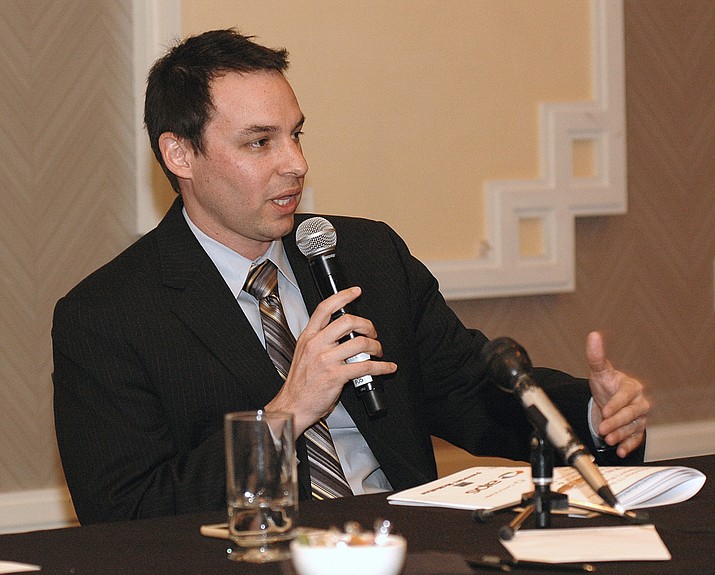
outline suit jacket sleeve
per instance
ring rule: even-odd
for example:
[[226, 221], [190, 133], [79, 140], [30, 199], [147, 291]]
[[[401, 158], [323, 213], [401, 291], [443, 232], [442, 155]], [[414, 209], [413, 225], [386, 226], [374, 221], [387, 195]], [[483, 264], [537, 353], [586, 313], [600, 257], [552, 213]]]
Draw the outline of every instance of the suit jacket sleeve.
[[223, 417], [226, 412], [261, 409], [280, 387], [280, 378], [225, 282], [186, 225], [178, 201], [159, 227], [80, 283], [56, 305], [53, 327], [55, 423], [61, 458], [77, 515], [82, 523], [139, 518], [225, 508], [225, 477]]
[[[81, 524], [173, 514], [192, 511], [221, 508], [224, 504], [223, 437], [218, 420], [211, 434], [192, 442], [177, 434], [166, 411], [171, 405], [151, 377], [143, 360], [144, 350], [138, 350], [127, 336], [122, 315], [132, 317], [134, 311], [118, 306], [102, 307], [76, 297], [60, 300], [56, 308], [53, 333], [56, 431], [66, 477]], [[192, 418], [193, 414], [185, 412], [178, 417]], [[153, 351], [162, 356], [161, 348]]]

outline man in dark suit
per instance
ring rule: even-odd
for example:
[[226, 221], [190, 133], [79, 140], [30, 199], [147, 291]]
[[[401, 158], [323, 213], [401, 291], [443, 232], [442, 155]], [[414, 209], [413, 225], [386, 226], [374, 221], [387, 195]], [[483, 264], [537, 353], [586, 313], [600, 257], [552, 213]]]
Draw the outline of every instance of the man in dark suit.
[[[351, 218], [329, 217], [337, 232], [339, 258], [350, 287], [321, 302], [305, 257], [296, 249], [294, 226], [307, 216], [295, 216], [308, 167], [299, 144], [304, 117], [283, 72], [287, 67], [287, 52], [263, 47], [230, 29], [191, 37], [154, 65], [148, 81], [145, 118], [153, 150], [179, 197], [158, 227], [75, 287], [56, 307], [53, 330], [56, 430], [65, 473], [79, 519], [85, 523], [217, 509], [225, 505], [223, 414], [234, 411], [262, 409], [294, 413], [301, 498], [310, 497], [310, 475], [302, 432], [321, 418], [326, 418], [346, 477], [354, 494], [403, 489], [437, 477], [430, 436], [435, 434], [475, 454], [526, 459], [531, 429], [517, 400], [495, 389], [479, 356], [486, 339], [480, 332], [465, 328], [444, 302], [435, 280], [386, 224]], [[648, 403], [641, 384], [610, 367], [598, 334], [588, 335], [589, 382], [553, 370], [536, 369], [535, 376], [602, 463], [631, 463], [642, 460]], [[278, 267], [278, 286], [291, 330], [298, 336], [289, 375], [283, 381], [266, 352], [257, 301], [242, 288], [250, 268], [268, 258]], [[370, 419], [347, 381], [370, 373], [382, 384], [388, 414]], [[332, 314], [352, 302], [357, 312], [331, 321]], [[357, 364], [345, 361], [362, 352], [373, 358]], [[350, 331], [360, 336], [340, 343]]]

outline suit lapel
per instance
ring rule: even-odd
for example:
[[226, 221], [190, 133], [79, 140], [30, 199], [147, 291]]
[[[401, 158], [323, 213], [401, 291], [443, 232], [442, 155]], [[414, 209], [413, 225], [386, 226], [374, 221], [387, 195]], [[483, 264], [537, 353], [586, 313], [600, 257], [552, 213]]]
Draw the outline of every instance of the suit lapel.
[[187, 225], [181, 211], [183, 204], [179, 197], [157, 229], [157, 242], [162, 264], [162, 282], [174, 292], [172, 309], [177, 316], [202, 342], [213, 355], [218, 358], [233, 375], [246, 393], [257, 406], [263, 406], [273, 398], [280, 388], [282, 381], [266, 352], [222, 277]]
[[[348, 382], [342, 390], [340, 400], [350, 415], [358, 429], [379, 461], [383, 462], [383, 469], [396, 484], [412, 481], [414, 477], [420, 477], [423, 482], [432, 478], [424, 469], [429, 466], [428, 456], [422, 447], [424, 440], [420, 436], [407, 440], [406, 435], [411, 430], [406, 428], [398, 410], [399, 401], [388, 401], [391, 407], [386, 417], [371, 419], [368, 415], [352, 384]], [[303, 295], [309, 314], [313, 313], [321, 298], [313, 279], [307, 260], [300, 252], [295, 242], [294, 233], [283, 239], [286, 251]], [[360, 285], [362, 280], [367, 282], [365, 277], [351, 277], [350, 273], [356, 269], [349, 247], [339, 241], [337, 249], [348, 282]], [[359, 302], [357, 312], [365, 317], [374, 321], [373, 312], [364, 302]], [[330, 217], [332, 223], [339, 227], [350, 225], [349, 221], [336, 217]], [[369, 238], [361, 238], [366, 248], [359, 253], [368, 253], [377, 247], [370, 244]], [[383, 383], [388, 397], [392, 378], [384, 378]], [[296, 215], [296, 224], [313, 215], [311, 214]], [[397, 443], [393, 440], [397, 437], [402, 437], [404, 441]], [[401, 377], [398, 366], [397, 380]]]

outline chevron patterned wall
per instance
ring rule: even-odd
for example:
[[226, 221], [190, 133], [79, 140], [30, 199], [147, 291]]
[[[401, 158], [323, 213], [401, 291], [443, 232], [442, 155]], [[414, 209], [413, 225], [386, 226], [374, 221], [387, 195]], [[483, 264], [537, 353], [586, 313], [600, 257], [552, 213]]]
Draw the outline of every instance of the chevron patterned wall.
[[[629, 193], [630, 205], [628, 215], [580, 219], [577, 224], [577, 290], [574, 294], [453, 302], [453, 306], [468, 325], [480, 327], [490, 336], [509, 334], [525, 344], [536, 364], [557, 366], [577, 374], [584, 374], [583, 348], [586, 331], [597, 328], [605, 330], [614, 363], [641, 376], [649, 385], [654, 401], [653, 423], [687, 422], [714, 418], [715, 329], [713, 262], [715, 255], [715, 34], [715, 4], [711, 0], [625, 1]], [[0, 243], [2, 313], [0, 321], [0, 493], [56, 486], [62, 483], [52, 424], [50, 325], [54, 302], [82, 277], [119, 252], [132, 240], [134, 223], [133, 112], [131, 77], [132, 7], [131, 0], [1, 0], [0, 5]]]
[[131, 76], [132, 37], [131, 2], [112, 0], [1, 0], [0, 7], [0, 219], [0, 259], [2, 263], [0, 337], [0, 493], [58, 485], [62, 480], [54, 436], [52, 405], [50, 326], [55, 301], [88, 273], [118, 253], [130, 240], [134, 223], [133, 156], [133, 110]]
[[574, 294], [456, 302], [453, 307], [468, 325], [482, 328], [488, 336], [510, 335], [523, 342], [536, 364], [559, 367], [575, 374], [585, 375], [585, 334], [592, 329], [603, 329], [614, 364], [646, 381], [654, 402], [651, 422], [658, 424], [715, 419], [715, 320], [713, 274], [715, 255], [715, 33], [715, 2], [688, 0], [661, 2], [628, 0], [624, 1], [629, 211], [625, 216], [577, 219], [576, 250], [577, 290]]

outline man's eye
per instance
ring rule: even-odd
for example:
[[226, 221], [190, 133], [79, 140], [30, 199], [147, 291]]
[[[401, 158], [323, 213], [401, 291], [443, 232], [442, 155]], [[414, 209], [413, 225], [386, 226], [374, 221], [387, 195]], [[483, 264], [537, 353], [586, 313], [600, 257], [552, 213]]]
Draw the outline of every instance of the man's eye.
[[297, 141], [299, 141], [304, 133], [302, 130], [300, 131], [298, 131], [293, 134], [293, 139]]
[[268, 143], [269, 142], [268, 138], [263, 138], [258, 140], [254, 141], [249, 144], [250, 147], [259, 148], [265, 147]]

